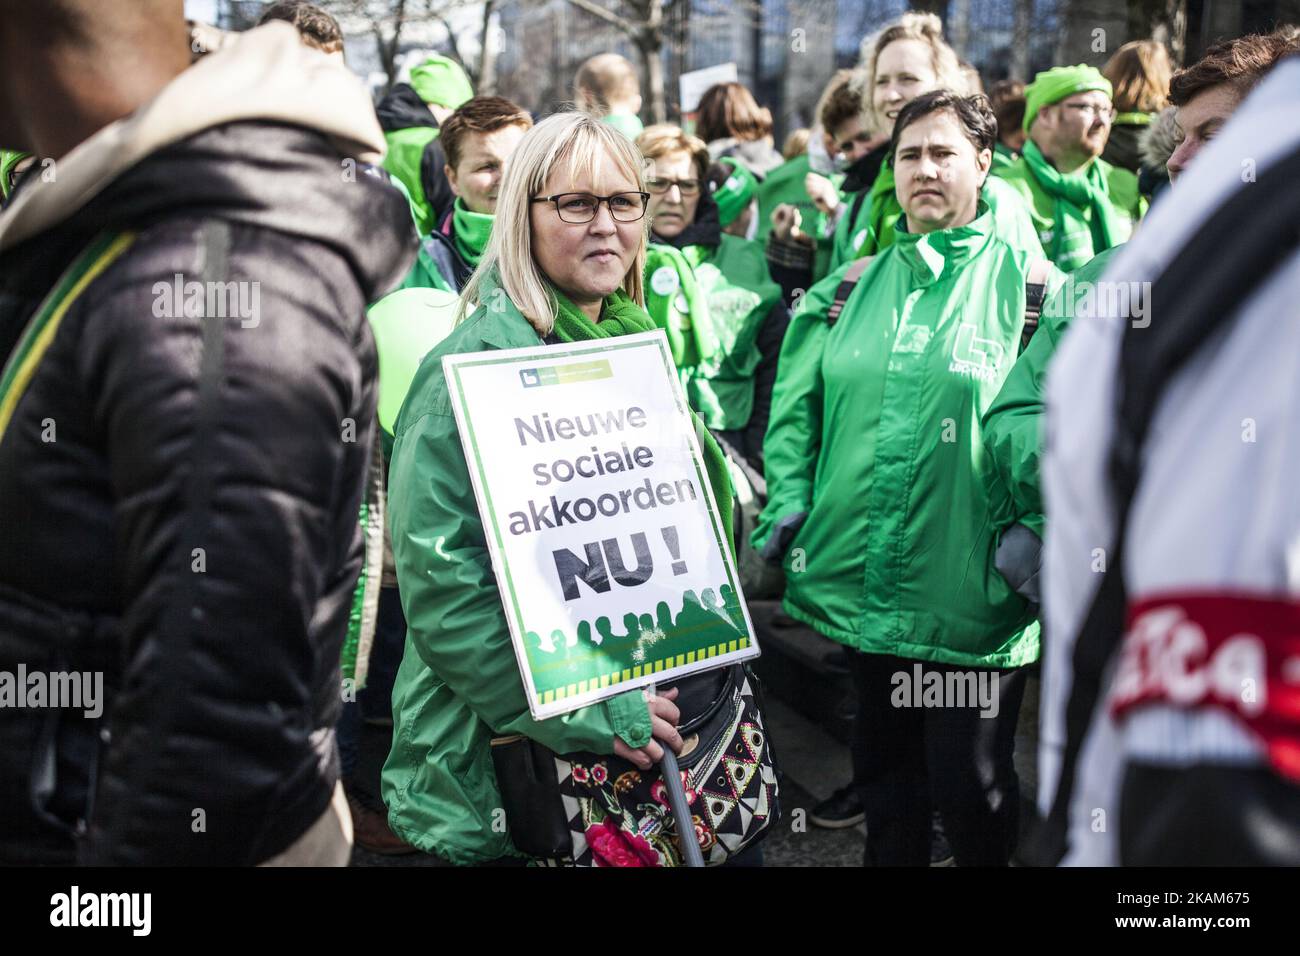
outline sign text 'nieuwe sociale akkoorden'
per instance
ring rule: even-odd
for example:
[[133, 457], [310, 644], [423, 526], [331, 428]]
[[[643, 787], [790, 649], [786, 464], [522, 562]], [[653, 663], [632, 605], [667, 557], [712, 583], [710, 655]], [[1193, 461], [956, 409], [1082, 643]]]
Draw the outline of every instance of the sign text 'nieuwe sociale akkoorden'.
[[444, 368], [503, 603], [532, 712], [537, 719], [557, 715], [634, 688], [757, 655], [758, 650], [692, 423], [662, 331], [593, 342], [445, 356]]

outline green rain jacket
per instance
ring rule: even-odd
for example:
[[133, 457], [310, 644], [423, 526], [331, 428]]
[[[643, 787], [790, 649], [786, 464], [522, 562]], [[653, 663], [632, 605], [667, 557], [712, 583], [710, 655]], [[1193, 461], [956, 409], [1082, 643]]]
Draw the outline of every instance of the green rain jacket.
[[[902, 217], [902, 209], [897, 199], [892, 172], [887, 160], [866, 198], [860, 203], [855, 203], [857, 194], [846, 200], [848, 206], [836, 226], [830, 261], [832, 271], [860, 255], [873, 255], [888, 247], [894, 241], [896, 225]], [[981, 191], [981, 197], [992, 212], [998, 234], [1013, 247], [1033, 259], [1043, 259], [1045, 255], [1026, 203], [1015, 191], [993, 176], [991, 171]], [[878, 194], [883, 205], [882, 235], [874, 238], [871, 223], [873, 200]]]
[[[717, 430], [743, 430], [753, 414], [755, 394], [755, 375], [762, 357], [758, 345], [759, 331], [780, 299], [781, 289], [770, 277], [762, 244], [723, 233], [719, 246], [691, 245], [681, 251], [693, 269], [699, 290], [706, 298], [709, 316], [720, 347], [708, 361], [680, 371], [690, 405], [710, 428]], [[677, 308], [677, 296], [654, 296], [652, 283], [647, 281], [647, 308], [660, 327], [671, 320], [666, 311]]]
[[[826, 235], [826, 215], [818, 209], [809, 197], [805, 187], [805, 177], [811, 170], [809, 158], [806, 153], [787, 161], [766, 175], [758, 189], [758, 220], [756, 238], [760, 243], [765, 243], [772, 227], [771, 218], [773, 212], [780, 204], [791, 204], [799, 210], [801, 217], [801, 230], [817, 239], [813, 276], [818, 280], [829, 271], [833, 237]], [[828, 177], [838, 190], [845, 177], [841, 172]]]
[[[1022, 157], [1010, 166], [997, 169], [996, 174], [1000, 181], [1013, 188], [1025, 201], [1037, 236], [1043, 249], [1051, 251], [1056, 226], [1055, 213], [1055, 199], [1045, 192]], [[1127, 170], [1115, 167], [1099, 158], [1093, 161], [1101, 165], [1111, 203], [1122, 233], [1115, 240], [1117, 244], [1127, 241], [1136, 225], [1148, 209], [1148, 200], [1139, 193], [1137, 177]], [[1082, 258], [1055, 262], [1057, 266], [1068, 272], [1072, 271], [1091, 260], [1095, 253], [1084, 251]], [[1079, 212], [1084, 221], [1091, 222], [1091, 210], [1085, 209]]]
[[408, 630], [404, 654], [393, 689], [394, 740], [382, 774], [382, 792], [393, 830], [412, 845], [463, 865], [519, 855], [493, 813], [502, 806], [489, 749], [492, 736], [521, 733], [560, 753], [582, 750], [610, 754], [615, 735], [633, 747], [644, 746], [652, 736], [649, 712], [639, 689], [543, 722], [531, 718], [493, 571], [441, 363], [442, 355], [540, 345], [542, 339], [506, 297], [499, 296], [500, 311], [480, 307], [422, 361], [397, 421], [389, 477], [389, 512], [393, 547]]
[[899, 230], [895, 242], [872, 262], [853, 290], [836, 325], [829, 328], [825, 317], [847, 265], [813, 287], [803, 299], [786, 335], [765, 446], [769, 499], [752, 540], [761, 552], [779, 529], [808, 515], [784, 553], [787, 613], [823, 634], [859, 651], [970, 666], [1007, 668], [1032, 662], [1039, 656], [1039, 627], [1028, 607], [993, 567], [999, 531], [1010, 524], [1015, 510], [984, 448], [979, 421], [1014, 362], [1024, 319], [1025, 279], [1031, 259], [994, 233], [993, 216], [982, 202], [978, 219], [966, 226], [920, 236]]
[[1042, 430], [1047, 369], [1057, 347], [1074, 316], [1076, 303], [1090, 284], [1101, 278], [1109, 261], [1122, 246], [1116, 246], [1100, 254], [1071, 274], [1065, 284], [1043, 308], [1038, 327], [1029, 345], [1011, 370], [1002, 388], [984, 416], [983, 425], [985, 445], [1013, 499], [1016, 520], [1031, 528], [1042, 537], [1044, 512], [1040, 484], [1039, 466], [1042, 449]]

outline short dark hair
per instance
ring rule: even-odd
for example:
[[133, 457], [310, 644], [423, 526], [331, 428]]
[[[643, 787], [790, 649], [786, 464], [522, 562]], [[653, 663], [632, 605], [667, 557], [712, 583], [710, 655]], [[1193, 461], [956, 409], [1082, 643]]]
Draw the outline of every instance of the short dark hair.
[[305, 0], [280, 0], [264, 10], [258, 22], [258, 26], [274, 20], [286, 21], [296, 28], [305, 44], [327, 53], [342, 52], [344, 48], [342, 32], [337, 20], [326, 11]]
[[469, 99], [457, 109], [440, 125], [439, 141], [446, 156], [447, 164], [454, 169], [458, 165], [465, 136], [475, 133], [489, 133], [514, 124], [528, 129], [533, 125], [530, 114], [520, 106], [509, 100], [499, 96], [481, 95]]
[[846, 72], [844, 79], [828, 93], [818, 118], [825, 132], [833, 136], [835, 130], [846, 122], [862, 116], [866, 110], [861, 91], [851, 80], [851, 75]]
[[1026, 102], [1025, 83], [1017, 80], [1005, 79], [994, 83], [989, 92], [990, 104], [997, 121], [999, 132], [1016, 131], [1022, 129]]
[[977, 150], [992, 149], [996, 140], [997, 122], [987, 99], [983, 94], [962, 96], [949, 90], [939, 89], [921, 95], [902, 108], [896, 120], [891, 141], [891, 156], [897, 149], [901, 134], [907, 126], [933, 113], [947, 111], [956, 117], [966, 136]]
[[1269, 34], [1253, 34], [1214, 44], [1208, 48], [1200, 60], [1188, 67], [1175, 72], [1169, 84], [1169, 102], [1178, 107], [1186, 105], [1193, 97], [1207, 89], [1222, 84], [1229, 84], [1243, 97], [1285, 56], [1298, 50], [1293, 28], [1283, 27]]

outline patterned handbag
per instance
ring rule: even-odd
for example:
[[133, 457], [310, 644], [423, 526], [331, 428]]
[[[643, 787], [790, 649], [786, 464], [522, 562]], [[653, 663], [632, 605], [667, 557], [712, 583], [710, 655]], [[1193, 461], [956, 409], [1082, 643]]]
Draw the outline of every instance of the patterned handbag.
[[[527, 795], [520, 788], [519, 773], [505, 770], [505, 761], [498, 759], [497, 768], [512, 839], [519, 849], [557, 865], [584, 866], [680, 866], [683, 862], [675, 821], [659, 767], [645, 772], [620, 757], [587, 753], [551, 755], [550, 766], [542, 766], [536, 741], [529, 741], [537, 773]], [[757, 843], [779, 818], [777, 773], [755, 693], [757, 681], [742, 664], [680, 680], [678, 703], [684, 717], [678, 728], [685, 743], [678, 762], [698, 842], [707, 866], [719, 865]], [[538, 798], [563, 813], [563, 819], [539, 819]], [[558, 793], [559, 807], [542, 792]]]

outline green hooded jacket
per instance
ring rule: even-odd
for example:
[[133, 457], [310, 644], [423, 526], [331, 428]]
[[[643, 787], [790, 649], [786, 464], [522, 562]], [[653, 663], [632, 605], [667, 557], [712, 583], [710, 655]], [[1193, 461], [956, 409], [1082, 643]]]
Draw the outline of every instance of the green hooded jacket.
[[[744, 429], [753, 412], [755, 393], [755, 374], [762, 357], [757, 344], [761, 328], [782, 294], [779, 286], [770, 278], [762, 244], [723, 233], [718, 246], [692, 245], [682, 250], [693, 271], [699, 293], [705, 296], [711, 324], [719, 346], [712, 356], [702, 363], [680, 370], [688, 401], [708, 427], [719, 431]], [[673, 319], [666, 312], [677, 308], [678, 297], [652, 295], [652, 283], [647, 276], [647, 309], [662, 328]]]
[[[833, 241], [830, 267], [832, 271], [860, 255], [874, 255], [892, 244], [897, 226], [903, 215], [894, 187], [893, 171], [888, 158], [865, 200], [857, 205], [857, 214], [852, 214], [857, 194], [847, 199], [847, 209], [837, 224]], [[1017, 193], [995, 177], [991, 170], [981, 191], [981, 197], [992, 212], [998, 234], [1013, 247], [1034, 259], [1046, 258], [1026, 204]], [[872, 205], [880, 206], [881, 236], [875, 236], [872, 224]]]
[[[1049, 253], [1053, 247], [1056, 227], [1055, 199], [1046, 192], [1035, 177], [1026, 160], [1022, 157], [1013, 164], [996, 170], [997, 177], [1021, 195], [1024, 200], [1042, 248]], [[1148, 208], [1148, 201], [1139, 192], [1137, 177], [1127, 170], [1115, 167], [1099, 158], [1094, 160], [1100, 168], [1120, 232], [1115, 244], [1126, 241]], [[1077, 253], [1068, 257], [1062, 256], [1053, 262], [1064, 271], [1070, 272], [1088, 262], [1103, 250], [1095, 250], [1088, 237], [1080, 237]], [[1077, 209], [1077, 215], [1085, 222], [1092, 222], [1091, 209]]]
[[1013, 367], [1000, 391], [983, 418], [985, 446], [1013, 500], [1016, 519], [1042, 536], [1044, 512], [1039, 475], [1047, 368], [1061, 339], [1074, 317], [1075, 304], [1085, 287], [1081, 283], [1092, 283], [1101, 278], [1109, 261], [1122, 246], [1116, 246], [1100, 254], [1070, 275], [1066, 283], [1043, 308], [1038, 328], [1025, 351]]
[[[506, 296], [494, 296], [494, 310], [482, 306], [423, 359], [398, 417], [389, 475], [389, 514], [394, 554], [408, 629], [405, 648], [393, 691], [394, 740], [382, 774], [382, 792], [392, 829], [410, 844], [463, 865], [519, 855], [495, 815], [502, 805], [488, 744], [493, 736], [522, 733], [561, 754], [578, 750], [611, 753], [615, 735], [633, 747], [645, 746], [651, 736], [650, 715], [639, 689], [563, 715], [540, 721], [531, 718], [441, 364], [443, 355], [540, 345], [540, 337]], [[728, 480], [710, 469], [710, 481]]]
[[765, 447], [769, 499], [752, 540], [758, 550], [802, 513], [808, 516], [785, 550], [786, 612], [822, 633], [858, 651], [970, 666], [1007, 668], [1032, 662], [1039, 656], [1039, 629], [1031, 610], [993, 567], [999, 531], [1011, 523], [1013, 505], [984, 449], [979, 421], [1015, 360], [1024, 319], [1025, 283], [1030, 259], [994, 233], [994, 218], [983, 203], [978, 218], [966, 226], [918, 236], [899, 230], [896, 241], [873, 261], [854, 288], [837, 323], [829, 328], [825, 316], [848, 265], [814, 286], [804, 297], [785, 337]]

